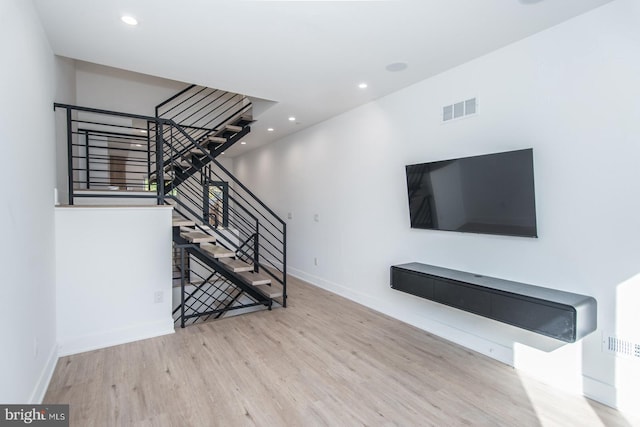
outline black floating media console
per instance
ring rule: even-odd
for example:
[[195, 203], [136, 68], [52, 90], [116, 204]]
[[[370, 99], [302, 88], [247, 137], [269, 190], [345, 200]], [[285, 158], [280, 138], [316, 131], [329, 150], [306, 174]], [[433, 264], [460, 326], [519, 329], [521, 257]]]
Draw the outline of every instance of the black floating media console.
[[567, 342], [574, 342], [596, 330], [597, 324], [597, 302], [592, 297], [459, 271], [417, 263], [410, 263], [391, 267], [391, 288], [502, 322]]

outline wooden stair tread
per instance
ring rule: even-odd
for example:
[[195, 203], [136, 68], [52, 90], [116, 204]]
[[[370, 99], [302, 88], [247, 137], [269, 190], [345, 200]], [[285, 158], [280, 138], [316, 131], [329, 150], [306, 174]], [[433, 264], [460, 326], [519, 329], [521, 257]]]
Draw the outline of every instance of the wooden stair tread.
[[235, 125], [242, 126], [243, 124], [246, 125], [255, 122], [255, 121], [252, 116], [247, 115], [243, 115], [233, 121], [234, 124], [235, 122]]
[[[173, 177], [168, 175], [164, 175], [163, 178], [164, 182], [167, 183], [172, 181], [173, 179]], [[151, 180], [150, 178], [150, 183], [157, 183], [157, 180], [153, 174]]]
[[237, 259], [228, 258], [224, 258], [219, 261], [230, 271], [238, 273], [241, 272], [253, 271], [253, 266], [242, 261]]
[[205, 243], [200, 246], [201, 249], [209, 254], [215, 258], [224, 258], [235, 257], [235, 252], [220, 246], [214, 245], [209, 243]]
[[278, 284], [273, 284], [269, 285], [265, 284], [263, 285], [254, 285], [255, 288], [267, 296], [272, 299], [274, 298], [278, 298], [283, 296], [283, 292], [282, 287]]
[[175, 227], [190, 226], [194, 226], [195, 222], [191, 220], [178, 216], [173, 216], [172, 219], [172, 226]]
[[205, 155], [202, 150], [199, 149], [201, 148], [195, 147], [188, 152], [184, 154], [185, 159], [186, 158], [195, 157], [201, 157]]
[[192, 281], [188, 283], [188, 285], [199, 286], [204, 285], [202, 284], [207, 283], [203, 280], [198, 280], [196, 281]]
[[192, 243], [196, 243], [215, 242], [217, 237], [206, 234], [200, 231], [188, 231], [190, 232], [184, 232], [180, 233], [181, 237]]
[[[169, 180], [169, 181], [174, 179], [175, 172], [172, 170], [166, 170], [166, 167], [163, 174], [164, 181]], [[153, 181], [157, 180], [156, 179], [157, 171], [153, 170], [150, 174], [150, 179]]]
[[[205, 282], [203, 281], [192, 281], [194, 282], [189, 282], [185, 283], [185, 286], [190, 286], [188, 285], [196, 286], [196, 287], [201, 285]], [[180, 278], [181, 277], [174, 277], [174, 282], [172, 287], [175, 288], [179, 288], [181, 287], [181, 283], [179, 282]]]
[[224, 126], [227, 131], [236, 132], [236, 133], [242, 131], [242, 127], [241, 126], [237, 126], [228, 124]]
[[271, 280], [269, 276], [260, 272], [256, 273], [252, 271], [242, 272], [238, 273], [238, 274], [246, 283], [254, 286], [267, 285], [271, 283]]
[[219, 144], [226, 143], [227, 141], [227, 139], [223, 137], [215, 136], [208, 136], [206, 140], [210, 143], [215, 143]]

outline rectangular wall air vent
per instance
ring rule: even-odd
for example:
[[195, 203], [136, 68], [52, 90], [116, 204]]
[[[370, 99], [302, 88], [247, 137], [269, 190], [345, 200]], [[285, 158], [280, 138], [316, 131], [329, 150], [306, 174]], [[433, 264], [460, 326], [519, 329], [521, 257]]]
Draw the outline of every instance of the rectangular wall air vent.
[[472, 98], [464, 101], [457, 102], [450, 105], [444, 106], [442, 112], [442, 121], [447, 122], [465, 117], [476, 114], [478, 105], [477, 98]]
[[624, 339], [614, 336], [609, 335], [603, 337], [603, 347], [604, 351], [620, 356], [632, 358], [640, 360], [640, 343], [634, 342], [630, 340]]

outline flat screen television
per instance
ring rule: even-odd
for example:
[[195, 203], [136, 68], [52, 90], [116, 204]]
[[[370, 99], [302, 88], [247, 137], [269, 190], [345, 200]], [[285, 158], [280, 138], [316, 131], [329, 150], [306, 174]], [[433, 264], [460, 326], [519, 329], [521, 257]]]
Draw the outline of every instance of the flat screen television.
[[533, 149], [519, 150], [411, 165], [406, 165], [406, 173], [411, 227], [415, 228], [528, 237], [537, 237], [534, 183]]

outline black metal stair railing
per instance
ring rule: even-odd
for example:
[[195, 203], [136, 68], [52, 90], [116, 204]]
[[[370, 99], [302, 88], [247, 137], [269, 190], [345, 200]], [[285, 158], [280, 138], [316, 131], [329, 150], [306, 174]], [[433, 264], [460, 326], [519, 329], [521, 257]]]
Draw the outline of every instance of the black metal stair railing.
[[[195, 140], [204, 145], [208, 145], [208, 138], [213, 138], [213, 142], [207, 147], [212, 154], [214, 158], [237, 142], [249, 131], [248, 126], [253, 120], [251, 116], [252, 106], [250, 99], [246, 96], [200, 86], [192, 85], [155, 107], [156, 117], [169, 120], [180, 125], [183, 132], [174, 132], [172, 128], [164, 128], [163, 140], [172, 140], [173, 148], [171, 152], [163, 150], [162, 160], [163, 164], [171, 163], [175, 158], [188, 156], [192, 147], [191, 140]], [[152, 153], [152, 169], [157, 160], [155, 153]], [[234, 130], [229, 129], [230, 124]]]
[[[109, 197], [109, 193], [101, 190], [128, 190], [147, 191], [151, 165], [151, 153], [156, 149], [156, 136], [150, 132], [151, 126], [157, 120], [153, 117], [56, 103], [53, 109], [64, 109], [66, 118], [69, 204], [73, 204], [76, 197]], [[119, 197], [158, 198], [156, 194], [139, 194], [135, 195], [119, 193]]]
[[[217, 234], [228, 249], [233, 249], [239, 257], [254, 265], [255, 270], [266, 274], [283, 287], [284, 293], [282, 304], [286, 307], [286, 223], [238, 180], [201, 145], [192, 139], [192, 145], [207, 162], [205, 167], [198, 166], [204, 161], [199, 157], [194, 156], [170, 163], [167, 171], [178, 184], [169, 181], [164, 190], [168, 193], [172, 192], [178, 206], [177, 210], [186, 217], [215, 230], [222, 224], [223, 228], [237, 233], [238, 240], [234, 243], [225, 235]], [[169, 152], [169, 159], [175, 159], [179, 150], [171, 139], [164, 142]], [[174, 129], [179, 133], [184, 131], [177, 124]], [[213, 186], [218, 189], [218, 194], [211, 190]], [[212, 234], [210, 230], [204, 228], [200, 230]]]
[[[217, 237], [218, 244], [234, 252], [237, 257], [271, 278], [272, 282], [282, 287], [281, 305], [286, 307], [286, 224], [279, 217], [215, 159], [216, 151], [195, 140], [186, 128], [169, 119], [117, 112], [55, 103], [54, 109], [64, 109], [66, 113], [69, 169], [69, 203], [73, 204], [76, 197], [146, 197], [156, 199], [158, 204], [172, 203], [177, 213], [196, 222], [198, 230]], [[178, 250], [186, 253], [189, 269], [181, 271], [182, 278], [190, 282], [194, 279], [192, 266], [206, 266], [213, 275], [211, 279], [195, 278], [200, 284], [194, 288], [197, 292], [181, 296], [188, 301], [182, 305], [187, 320], [220, 316], [228, 311], [262, 304], [271, 307], [272, 301], [245, 283], [240, 283], [237, 276], [224, 269], [220, 263], [206, 254], [196, 245], [189, 245], [174, 229], [174, 241]], [[81, 189], [139, 189], [148, 191], [131, 196], [122, 192], [106, 191], [99, 194], [76, 194]], [[121, 174], [112, 174], [112, 167]], [[241, 134], [234, 128], [233, 135]], [[154, 163], [154, 157], [163, 161]], [[187, 156], [185, 150], [193, 153]]]

